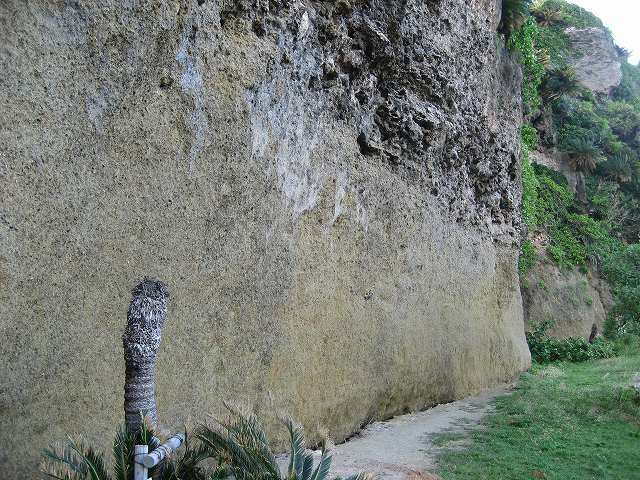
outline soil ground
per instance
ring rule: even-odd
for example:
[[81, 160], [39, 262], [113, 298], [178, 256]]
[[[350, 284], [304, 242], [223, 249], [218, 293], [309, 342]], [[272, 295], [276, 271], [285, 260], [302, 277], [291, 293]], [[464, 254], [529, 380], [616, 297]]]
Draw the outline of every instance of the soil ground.
[[371, 472], [386, 480], [404, 479], [416, 472], [429, 472], [435, 469], [436, 455], [440, 449], [433, 441], [434, 435], [462, 433], [477, 426], [483, 417], [494, 410], [493, 401], [497, 396], [503, 395], [511, 390], [512, 385], [504, 385], [500, 387], [466, 399], [447, 404], [443, 404], [422, 412], [404, 415], [387, 421], [372, 423], [348, 441], [334, 447], [332, 473], [344, 477], [359, 471]]

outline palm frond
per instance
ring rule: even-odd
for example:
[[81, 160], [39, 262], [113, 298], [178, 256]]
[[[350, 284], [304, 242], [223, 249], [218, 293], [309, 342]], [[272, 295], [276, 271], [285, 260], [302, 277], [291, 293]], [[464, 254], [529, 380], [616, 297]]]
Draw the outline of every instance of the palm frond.
[[534, 6], [531, 10], [536, 19], [541, 26], [548, 27], [552, 25], [556, 24], [562, 21], [564, 17], [564, 14], [559, 6], [555, 5], [542, 4], [540, 5]]
[[206, 446], [199, 443], [194, 446], [189, 440], [189, 435], [185, 429], [185, 436], [184, 449], [181, 454], [172, 462], [167, 462], [161, 476], [161, 480], [180, 480], [184, 479], [195, 480], [206, 480], [211, 477], [205, 468], [201, 467], [202, 462], [211, 456], [209, 449]]
[[71, 438], [69, 438], [69, 447], [76, 452], [85, 464], [87, 473], [91, 480], [112, 480], [106, 468], [104, 461], [103, 455], [98, 452], [92, 447], [81, 440], [75, 441]]
[[146, 416], [141, 412], [140, 414], [142, 419], [139, 432], [135, 432], [135, 444], [140, 445], [148, 445], [150, 451], [151, 451], [158, 447], [161, 443], [161, 441], [158, 437], [152, 422], [150, 418]]
[[340, 477], [338, 477], [334, 480], [375, 480], [377, 476], [371, 473], [364, 472], [360, 472], [360, 473], [355, 474], [347, 477], [343, 479]]
[[301, 425], [297, 423], [290, 417], [287, 417], [282, 420], [289, 432], [290, 438], [290, 460], [288, 470], [289, 478], [295, 473], [297, 479], [302, 479], [305, 458], [304, 433]]
[[216, 426], [212, 427], [201, 425], [196, 429], [196, 437], [208, 451], [209, 456], [218, 457], [224, 462], [235, 477], [239, 480], [260, 478], [261, 479], [280, 479], [280, 472], [274, 456], [269, 448], [265, 433], [257, 418], [254, 414], [247, 414], [236, 408], [225, 404], [230, 413], [230, 420], [226, 422], [215, 420]]
[[327, 477], [332, 464], [331, 449], [332, 445], [328, 438], [324, 438], [322, 445], [322, 452], [319, 464], [312, 475], [310, 480], [325, 480]]
[[57, 445], [43, 450], [43, 460], [41, 466], [41, 472], [49, 477], [62, 480], [82, 480], [86, 479], [87, 471], [84, 463], [67, 443], [66, 445]]
[[132, 475], [134, 456], [134, 446], [135, 440], [133, 435], [128, 432], [125, 427], [120, 427], [118, 430], [114, 439], [112, 451], [114, 460], [113, 468], [115, 476], [115, 480], [130, 480]]
[[[197, 427], [194, 434], [201, 446], [192, 454], [197, 456], [217, 458], [220, 462], [219, 468], [209, 474], [208, 480], [219, 480], [230, 474], [237, 480], [297, 480], [327, 480], [332, 462], [331, 451], [331, 443], [327, 438], [323, 439], [320, 461], [315, 466], [312, 452], [305, 449], [304, 431], [301, 425], [288, 416], [281, 420], [289, 432], [291, 453], [287, 476], [283, 477], [268, 444], [265, 432], [254, 413], [244, 413], [241, 409], [225, 404], [230, 413], [228, 421], [214, 420], [214, 426], [202, 424]], [[346, 480], [371, 480], [376, 477], [366, 473], [359, 473], [350, 477]], [[163, 478], [162, 480], [178, 480], [179, 476]]]
[[323, 453], [319, 463], [314, 472], [310, 480], [325, 480], [328, 476], [332, 461], [332, 456], [328, 453]]
[[313, 454], [309, 452], [304, 454], [303, 466], [300, 479], [303, 480], [310, 480], [313, 474], [314, 461], [313, 460]]

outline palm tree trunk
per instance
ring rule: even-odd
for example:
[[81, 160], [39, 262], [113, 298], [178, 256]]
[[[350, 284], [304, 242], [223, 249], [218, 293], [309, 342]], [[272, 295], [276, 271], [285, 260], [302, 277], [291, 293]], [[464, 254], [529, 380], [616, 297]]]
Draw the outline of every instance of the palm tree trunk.
[[132, 298], [127, 315], [127, 323], [123, 336], [124, 357], [126, 362], [124, 397], [125, 422], [127, 430], [133, 434], [137, 434], [140, 430], [143, 415], [153, 427], [157, 427], [157, 413], [154, 386], [155, 363], [161, 340], [161, 333], [167, 314], [167, 301], [169, 294], [167, 285], [159, 281], [146, 278], [132, 290]]

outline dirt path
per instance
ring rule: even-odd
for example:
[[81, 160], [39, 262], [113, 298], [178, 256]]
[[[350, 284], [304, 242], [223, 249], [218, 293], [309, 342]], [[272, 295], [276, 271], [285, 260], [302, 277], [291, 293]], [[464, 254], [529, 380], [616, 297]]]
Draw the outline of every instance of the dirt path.
[[493, 400], [498, 396], [509, 392], [513, 386], [506, 385], [470, 398], [438, 406], [423, 412], [401, 416], [384, 422], [377, 422], [370, 425], [359, 434], [348, 441], [334, 448], [332, 474], [344, 476], [361, 471], [376, 473], [380, 479], [404, 479], [414, 472], [434, 471], [437, 447], [432, 444], [432, 434], [447, 432], [460, 432], [477, 425], [483, 417], [494, 410]]

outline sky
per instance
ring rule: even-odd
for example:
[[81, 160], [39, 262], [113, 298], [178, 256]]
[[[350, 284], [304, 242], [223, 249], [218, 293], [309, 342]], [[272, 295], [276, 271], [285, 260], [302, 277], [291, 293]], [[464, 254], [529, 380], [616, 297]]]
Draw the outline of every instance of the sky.
[[640, 60], [640, 0], [569, 0], [570, 2], [582, 7], [598, 16], [612, 32], [617, 44], [631, 51], [630, 63], [637, 64]]

